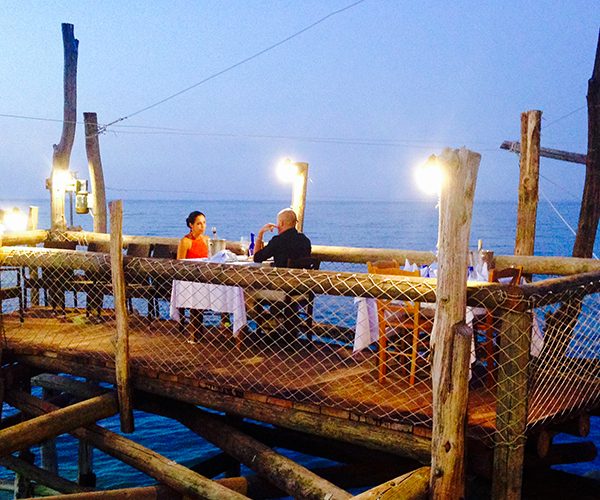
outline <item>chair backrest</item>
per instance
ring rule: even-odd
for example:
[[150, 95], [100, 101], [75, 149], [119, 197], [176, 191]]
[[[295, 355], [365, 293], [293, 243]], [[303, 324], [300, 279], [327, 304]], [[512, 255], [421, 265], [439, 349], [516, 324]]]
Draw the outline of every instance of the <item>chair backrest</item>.
[[153, 250], [152, 257], [159, 258], [176, 259], [177, 253], [177, 245], [165, 244], [155, 244]]
[[76, 250], [77, 242], [73, 241], [45, 241], [43, 244], [44, 248], [56, 249], [71, 250]]
[[367, 262], [368, 272], [372, 274], [394, 275], [399, 276], [420, 276], [420, 272], [418, 269], [414, 271], [410, 271], [401, 269], [397, 266], [389, 266], [390, 263], [398, 263], [394, 260], [392, 261], [385, 261]]
[[143, 257], [145, 258], [150, 256], [151, 252], [151, 244], [141, 243], [129, 243], [127, 247], [127, 255], [135, 257]]
[[502, 280], [510, 278], [509, 285], [516, 286], [520, 284], [523, 271], [523, 266], [517, 266], [515, 267], [511, 267], [500, 270], [494, 269], [490, 270], [489, 277], [489, 282], [499, 282], [502, 278]]
[[387, 269], [399, 269], [400, 267], [398, 261], [395, 259], [390, 259], [388, 260], [380, 260], [371, 262], [367, 262], [368, 272], [372, 272], [371, 270], [372, 268]]
[[312, 257], [302, 257], [304, 258], [292, 259], [288, 259], [287, 266], [288, 268], [303, 269], [319, 270], [320, 266], [320, 260], [316, 258]]
[[109, 243], [101, 242], [91, 242], [88, 244], [87, 251], [89, 252], [110, 253], [110, 245]]

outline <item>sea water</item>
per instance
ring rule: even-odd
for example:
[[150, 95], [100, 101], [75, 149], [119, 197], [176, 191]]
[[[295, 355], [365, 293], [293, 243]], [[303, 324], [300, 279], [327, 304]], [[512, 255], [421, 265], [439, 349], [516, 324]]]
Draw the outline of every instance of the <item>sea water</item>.
[[[303, 228], [314, 245], [407, 249], [436, 252], [438, 225], [438, 207], [432, 202], [308, 201]], [[187, 233], [185, 220], [190, 211], [199, 210], [205, 213], [208, 227], [217, 226], [219, 237], [236, 241], [255, 232], [267, 222], [275, 222], [277, 212], [288, 205], [286, 201], [186, 201], [124, 200], [123, 233], [133, 235], [180, 237]], [[219, 451], [177, 422], [141, 412], [135, 412], [136, 432], [128, 437], [177, 462], [190, 465]], [[496, 255], [511, 255], [514, 250], [517, 204], [510, 202], [487, 202], [475, 203], [469, 247], [476, 248], [480, 239], [485, 249], [493, 250]], [[535, 255], [571, 255], [579, 212], [579, 203], [569, 202], [556, 203], [552, 206], [542, 202], [538, 208]], [[94, 467], [98, 480], [98, 489], [155, 484], [154, 479], [95, 449]], [[77, 441], [69, 436], [60, 436], [57, 440], [61, 476], [76, 480], [77, 454]], [[49, 228], [49, 204], [47, 200], [4, 201], [1, 208], [16, 206], [26, 210], [29, 205], [37, 205], [40, 211], [39, 228]], [[561, 470], [582, 475], [600, 472], [600, 456], [592, 462], [559, 466]], [[310, 467], [328, 465], [328, 461], [286, 452], [288, 456]], [[582, 440], [592, 440], [600, 449], [600, 418], [593, 417], [591, 434]], [[93, 227], [91, 216], [74, 214], [73, 223], [88, 231]], [[119, 433], [119, 418], [112, 417], [99, 424]], [[558, 435], [554, 441], [576, 441], [572, 436]], [[10, 472], [0, 468], [0, 479], [12, 478]], [[596, 238], [595, 254], [600, 254], [600, 238]], [[14, 411], [5, 405], [4, 415]]]

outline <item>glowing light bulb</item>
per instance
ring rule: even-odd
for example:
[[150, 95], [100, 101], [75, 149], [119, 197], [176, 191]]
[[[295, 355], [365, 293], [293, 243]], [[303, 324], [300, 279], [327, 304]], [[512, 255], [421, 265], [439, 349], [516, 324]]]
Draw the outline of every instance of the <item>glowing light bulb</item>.
[[289, 158], [285, 158], [278, 163], [277, 168], [277, 176], [280, 181], [286, 183], [290, 183], [294, 181], [297, 176], [298, 172], [298, 168], [296, 164]]
[[435, 155], [431, 155], [426, 162], [417, 168], [415, 172], [415, 179], [418, 186], [422, 191], [428, 194], [435, 194], [439, 195], [446, 179], [445, 171], [439, 160]]

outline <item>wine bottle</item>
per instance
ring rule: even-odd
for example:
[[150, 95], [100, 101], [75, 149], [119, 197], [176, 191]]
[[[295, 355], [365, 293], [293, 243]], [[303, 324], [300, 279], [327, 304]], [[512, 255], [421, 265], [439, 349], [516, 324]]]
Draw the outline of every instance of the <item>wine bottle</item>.
[[255, 235], [254, 233], [250, 233], [250, 244], [248, 248], [248, 254], [249, 256], [253, 256], [254, 255], [255, 243]]

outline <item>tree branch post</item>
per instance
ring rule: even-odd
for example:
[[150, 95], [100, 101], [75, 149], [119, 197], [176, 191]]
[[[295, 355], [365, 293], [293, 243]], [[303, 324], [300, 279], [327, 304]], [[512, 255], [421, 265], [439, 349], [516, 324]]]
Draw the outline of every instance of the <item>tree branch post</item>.
[[430, 488], [432, 499], [463, 498], [465, 485], [465, 451], [464, 447], [468, 389], [469, 357], [472, 333], [465, 323], [466, 307], [466, 284], [468, 247], [477, 174], [481, 156], [466, 149], [456, 150], [445, 149], [439, 159], [447, 180], [441, 191], [439, 209], [440, 217], [438, 237], [438, 252], [439, 274], [437, 286], [437, 303], [431, 342], [433, 358], [432, 367], [433, 416], [432, 453]]

